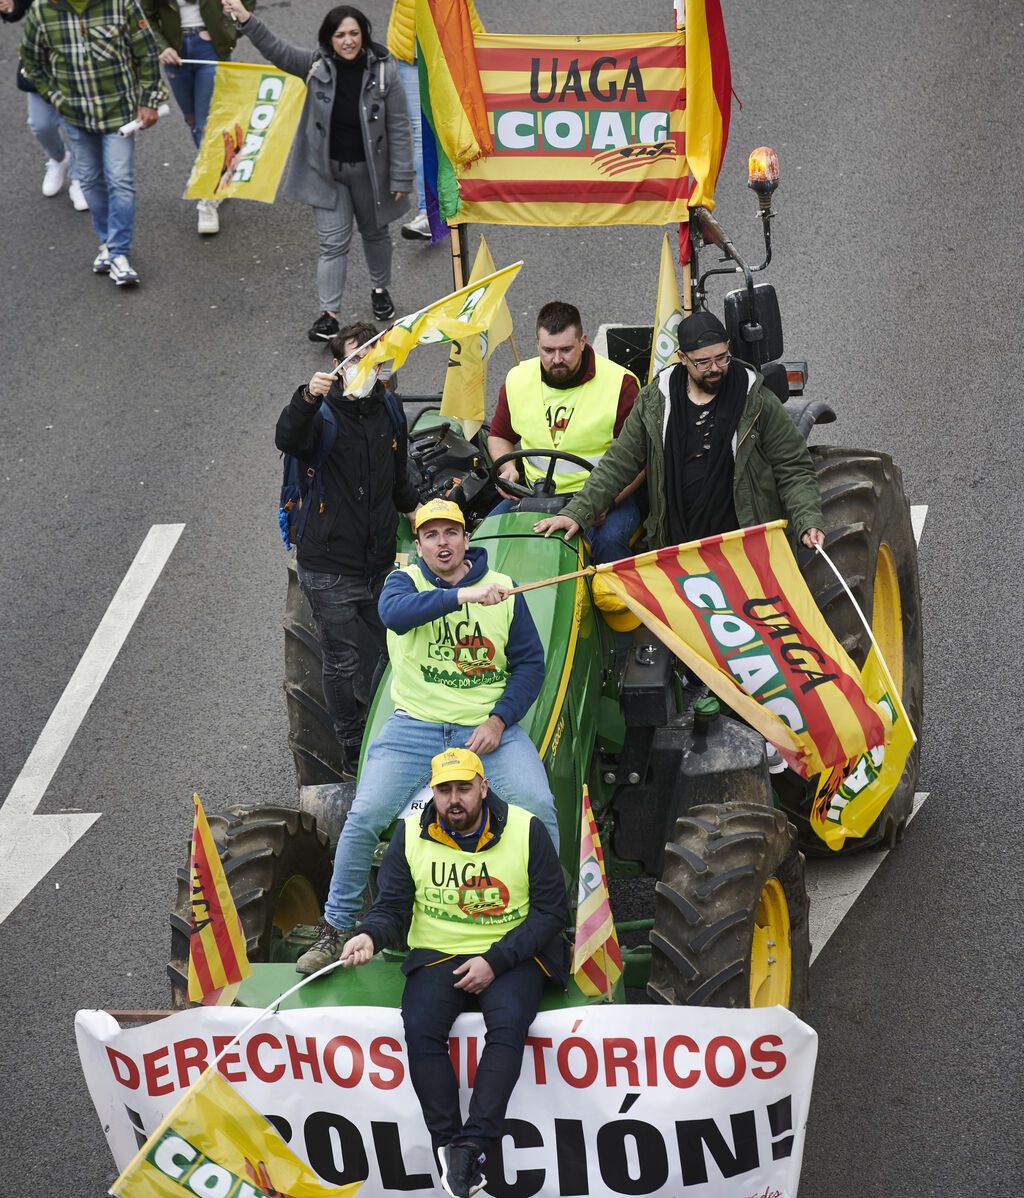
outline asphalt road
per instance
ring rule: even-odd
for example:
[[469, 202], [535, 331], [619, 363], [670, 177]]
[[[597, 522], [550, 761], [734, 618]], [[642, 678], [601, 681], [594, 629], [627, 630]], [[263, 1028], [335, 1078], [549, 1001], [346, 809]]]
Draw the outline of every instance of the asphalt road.
[[[1018, 85], [1024, 21], [1018, 2], [725, 4], [737, 105], [717, 211], [739, 245], [755, 252], [757, 231], [743, 177], [746, 151], [765, 142], [779, 150], [783, 172], [772, 279], [781, 293], [789, 354], [810, 359], [812, 391], [835, 404], [840, 416], [818, 439], [889, 450], [902, 466], [911, 502], [930, 508], [920, 551], [926, 634], [926, 720], [920, 787], [931, 796], [900, 850], [889, 858], [813, 967], [810, 1020], [821, 1040], [802, 1196], [1004, 1194], [1016, 1187], [1021, 1156], [1020, 936], [1015, 924], [1022, 889], [1017, 780], [1024, 771], [1019, 693], [1022, 501], [1016, 429], [1020, 421], [1021, 115]], [[0, 1153], [11, 1192], [42, 1197], [104, 1193], [114, 1170], [77, 1066], [71, 1022], [78, 1007], [161, 1007], [174, 871], [185, 855], [193, 789], [214, 809], [233, 801], [294, 800], [281, 682], [281, 615], [285, 575], [275, 516], [279, 468], [271, 428], [285, 398], [324, 358], [304, 337], [315, 315], [315, 242], [309, 213], [294, 205], [228, 204], [220, 236], [200, 242], [182, 192], [191, 146], [176, 113], [139, 139], [138, 291], [120, 291], [88, 269], [96, 246], [86, 217], [39, 193], [42, 165], [13, 83], [16, 31], [0, 32], [4, 166], [4, 337], [0, 599], [0, 797], [7, 794], [150, 526], [183, 522], [186, 529], [46, 794], [40, 812], [100, 812], [97, 823], [1, 926]], [[519, 346], [529, 347], [534, 310], [556, 294], [578, 300], [588, 324], [648, 322], [653, 311], [659, 229], [488, 231], [495, 261], [527, 261], [511, 298]], [[669, 4], [479, 2], [485, 24], [496, 32], [666, 28]], [[445, 291], [450, 277], [446, 252], [398, 242], [393, 296], [407, 312]], [[322, 10], [308, 1], [261, 5], [271, 26], [309, 42]], [[421, 350], [402, 377], [406, 389], [437, 389], [444, 353]], [[360, 253], [353, 251], [346, 314], [369, 316], [369, 285]], [[500, 350], [491, 385], [510, 362]]]

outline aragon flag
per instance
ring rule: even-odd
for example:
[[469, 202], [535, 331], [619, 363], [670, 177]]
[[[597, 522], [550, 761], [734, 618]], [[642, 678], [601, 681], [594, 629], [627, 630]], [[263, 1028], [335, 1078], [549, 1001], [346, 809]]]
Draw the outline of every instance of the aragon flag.
[[234, 1198], [351, 1198], [363, 1183], [324, 1187], [315, 1173], [289, 1149], [272, 1125], [258, 1113], [214, 1069], [207, 1069], [178, 1101], [107, 1192], [115, 1198], [193, 1198], [197, 1195], [229, 1195]]
[[250, 199], [273, 204], [306, 96], [305, 80], [264, 65], [221, 61], [216, 68], [214, 91], [205, 132], [184, 194], [185, 199]]
[[585, 995], [611, 997], [613, 988], [622, 974], [622, 957], [612, 913], [600, 836], [590, 803], [588, 787], [583, 785], [577, 912], [572, 971], [577, 986]]
[[598, 566], [595, 571], [672, 651], [737, 713], [776, 746], [786, 763], [807, 779], [831, 767], [842, 765], [887, 742], [892, 725], [884, 706], [869, 700], [860, 673], [827, 625], [802, 578], [783, 531], [787, 522], [780, 520]]
[[251, 975], [252, 967], [248, 960], [244, 934], [210, 827], [198, 795], [194, 793], [195, 812], [190, 863], [191, 925], [187, 994], [190, 1000], [205, 1005], [231, 1005], [242, 980]]
[[403, 365], [412, 349], [418, 345], [449, 343], [483, 333], [500, 319], [502, 310], [508, 311], [504, 301], [507, 289], [522, 267], [521, 261], [478, 280], [416, 312], [398, 319], [385, 333], [372, 343], [370, 350], [361, 358], [355, 375], [349, 384], [349, 390], [356, 392], [368, 377], [373, 366], [391, 361], [396, 372]]

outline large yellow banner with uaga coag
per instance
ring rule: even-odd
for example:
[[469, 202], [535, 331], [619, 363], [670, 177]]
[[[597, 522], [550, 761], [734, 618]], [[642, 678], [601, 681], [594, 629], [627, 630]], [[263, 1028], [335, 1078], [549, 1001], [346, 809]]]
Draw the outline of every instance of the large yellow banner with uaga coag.
[[306, 88], [303, 79], [260, 64], [217, 63], [214, 91], [206, 129], [185, 193], [185, 199], [249, 199], [270, 203], [274, 201], [305, 99]]

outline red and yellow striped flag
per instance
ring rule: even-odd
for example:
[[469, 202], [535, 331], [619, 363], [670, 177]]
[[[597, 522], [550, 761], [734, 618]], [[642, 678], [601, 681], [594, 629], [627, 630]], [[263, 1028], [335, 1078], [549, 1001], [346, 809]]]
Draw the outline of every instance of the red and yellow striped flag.
[[190, 1000], [205, 1005], [230, 1005], [242, 980], [251, 975], [252, 967], [247, 958], [245, 938], [213, 837], [198, 794], [194, 794], [195, 813], [190, 864], [191, 906], [191, 927], [187, 994]]
[[576, 984], [583, 993], [590, 996], [611, 996], [612, 989], [622, 974], [622, 957], [611, 909], [600, 837], [590, 802], [588, 787], [583, 786], [578, 900], [572, 970]]
[[827, 768], [846, 763], [888, 740], [891, 725], [883, 708], [868, 699], [860, 673], [829, 628], [805, 584], [783, 531], [787, 522], [780, 520], [596, 567], [597, 572], [647, 626], [734, 711], [775, 745], [788, 764], [804, 777], [814, 777]]
[[725, 151], [729, 130], [732, 88], [730, 63], [722, 16], [720, 0], [685, 0], [686, 42], [686, 96], [685, 133], [686, 155], [695, 185], [688, 204], [713, 209], [715, 189]]

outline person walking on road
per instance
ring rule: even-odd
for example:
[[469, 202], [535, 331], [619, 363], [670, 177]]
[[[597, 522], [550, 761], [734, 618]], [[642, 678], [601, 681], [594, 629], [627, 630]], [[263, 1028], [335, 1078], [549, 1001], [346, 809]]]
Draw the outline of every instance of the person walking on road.
[[222, 0], [224, 6], [262, 55], [274, 65], [307, 81], [307, 97], [285, 175], [283, 194], [312, 207], [320, 242], [317, 276], [321, 313], [308, 332], [311, 341], [330, 340], [338, 331], [354, 222], [358, 226], [370, 275], [372, 313], [377, 321], [389, 321], [396, 313], [390, 294], [393, 245], [389, 225], [407, 210], [414, 181], [412, 137], [398, 66], [385, 47], [371, 40], [371, 25], [361, 10], [345, 4], [331, 9], [321, 23], [316, 50], [298, 49], [277, 36], [239, 0]]
[[[236, 26], [225, 12], [219, 0], [139, 0], [152, 30], [172, 93], [181, 110], [197, 150], [201, 146], [213, 93], [217, 62], [229, 60], [238, 36]], [[219, 231], [219, 200], [202, 199], [197, 202], [197, 230], [200, 235], [216, 235]], [[248, 0], [247, 8], [253, 7], [256, 0]], [[197, 61], [210, 64], [196, 66]]]
[[63, 118], [82, 188], [100, 244], [92, 264], [93, 273], [106, 274], [119, 286], [139, 284], [139, 276], [130, 263], [136, 211], [134, 172], [135, 137], [119, 137], [118, 129], [136, 118], [144, 129], [156, 123], [158, 106], [166, 97], [153, 35], [135, 0], [47, 0], [32, 5], [27, 14], [20, 52], [25, 77]]
[[[76, 211], [88, 211], [88, 206], [78, 176], [73, 155], [60, 116], [50, 103], [42, 97], [25, 76], [19, 62], [16, 80], [17, 89], [26, 94], [28, 124], [39, 145], [47, 156], [41, 190], [44, 197], [53, 197], [59, 194], [67, 182], [69, 198]], [[11, 23], [21, 20], [31, 5], [31, 0], [0, 0], [0, 21]]]
[[[554, 846], [540, 821], [521, 808], [505, 803], [490, 792], [479, 756], [465, 749], [451, 748], [431, 759], [432, 800], [423, 811], [401, 820], [381, 864], [376, 902], [344, 947], [341, 957], [344, 966], [362, 966], [380, 949], [401, 942], [408, 927], [402, 1011], [410, 1074], [440, 1168], [441, 1185], [450, 1198], [468, 1198], [487, 1184], [482, 1169], [487, 1153], [500, 1142], [507, 1107], [521, 1071], [526, 1037], [536, 1015], [546, 980], [565, 986], [567, 946], [562, 936], [568, 919], [564, 880]], [[449, 1034], [456, 1017], [471, 1008], [481, 1010], [487, 1032], [466, 1119], [461, 1114], [458, 1084], [449, 1053]]]
[[395, 710], [367, 751], [356, 793], [336, 851], [332, 879], [316, 942], [297, 960], [297, 971], [309, 974], [337, 959], [358, 915], [374, 851], [382, 833], [429, 781], [432, 757], [448, 748], [466, 748], [487, 760], [487, 776], [504, 799], [539, 816], [557, 849], [558, 829], [554, 801], [537, 748], [519, 723], [538, 696], [544, 677], [544, 651], [523, 594], [511, 596], [512, 579], [489, 568], [486, 550], [470, 546], [462, 511], [452, 502], [435, 498], [416, 510], [414, 525], [419, 562], [387, 576], [378, 608], [385, 627], [392, 671], [391, 694]]
[[[343, 755], [343, 775], [354, 780], [362, 738], [362, 725], [354, 689], [363, 635], [368, 637], [378, 654], [377, 678], [383, 667], [387, 650], [385, 631], [377, 609], [386, 574], [393, 568], [399, 510], [411, 514], [419, 499], [406, 474], [407, 431], [401, 407], [395, 401], [386, 406], [384, 389], [374, 376], [358, 395], [347, 392], [345, 381], [330, 373], [317, 371], [306, 385], [299, 387], [277, 420], [276, 447], [308, 464], [314, 457], [324, 430], [323, 405], [329, 408], [338, 428], [331, 449], [321, 469], [322, 504], [312, 503], [297, 550], [297, 577], [310, 606], [322, 653], [324, 697]], [[342, 328], [331, 344], [335, 366], [377, 333], [369, 324], [355, 324]]]

